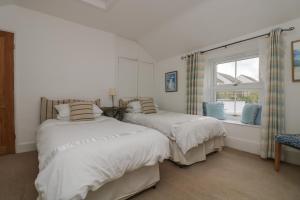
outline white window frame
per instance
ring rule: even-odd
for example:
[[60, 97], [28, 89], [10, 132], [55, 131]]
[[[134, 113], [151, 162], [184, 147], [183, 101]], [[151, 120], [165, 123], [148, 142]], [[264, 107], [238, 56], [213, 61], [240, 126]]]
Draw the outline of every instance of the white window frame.
[[[258, 52], [254, 52], [250, 53], [247, 53], [235, 55], [234, 56], [216, 59], [212, 62], [212, 68], [213, 66], [212, 75], [212, 80], [213, 90], [212, 97], [215, 102], [217, 100], [216, 97], [217, 92], [228, 91], [244, 91], [246, 90], [251, 91], [251, 90], [260, 92], [259, 93], [259, 98], [258, 103], [260, 104], [264, 101], [262, 100], [263, 96], [263, 89], [262, 70], [261, 59]], [[238, 61], [247, 59], [251, 59], [252, 58], [259, 58], [259, 82], [257, 83], [248, 83], [240, 84], [234, 85], [236, 84], [217, 85], [217, 65], [220, 64], [231, 62], [235, 62], [235, 66], [237, 62]], [[227, 113], [226, 113], [229, 119], [239, 121], [241, 116], [237, 115], [231, 115]]]

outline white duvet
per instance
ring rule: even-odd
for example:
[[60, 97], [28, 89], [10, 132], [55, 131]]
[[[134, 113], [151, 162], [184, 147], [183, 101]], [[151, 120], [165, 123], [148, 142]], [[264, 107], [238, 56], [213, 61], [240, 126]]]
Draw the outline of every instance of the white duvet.
[[163, 135], [155, 130], [140, 126], [123, 123], [111, 118], [102, 117], [94, 121], [86, 122], [72, 122], [53, 120], [48, 120], [41, 125], [37, 134], [37, 141], [39, 164], [39, 173], [35, 183], [37, 191], [39, 192], [39, 199], [48, 200], [60, 200], [81, 199], [85, 198], [89, 190], [96, 190], [106, 183], [119, 178], [127, 172], [135, 170], [144, 166], [151, 166], [169, 157], [169, 146], [168, 139]]
[[221, 121], [211, 117], [207, 117], [171, 112], [163, 111], [159, 111], [156, 113], [151, 114], [135, 113], [126, 113], [125, 116], [124, 121], [141, 125], [151, 128], [153, 128], [159, 131], [164, 134], [171, 139], [175, 140], [181, 150], [185, 154], [188, 150], [201, 144], [208, 140], [217, 136], [225, 136], [226, 132]]

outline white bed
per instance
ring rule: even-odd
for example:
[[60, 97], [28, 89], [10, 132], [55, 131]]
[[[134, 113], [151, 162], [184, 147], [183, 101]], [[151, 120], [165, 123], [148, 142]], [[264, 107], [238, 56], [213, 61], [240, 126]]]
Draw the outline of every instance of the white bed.
[[[136, 113], [126, 113], [123, 121], [136, 124], [155, 129], [167, 136], [170, 140], [170, 146], [171, 160], [181, 165], [190, 165], [206, 159], [206, 155], [213, 152], [222, 150], [224, 146], [224, 139], [226, 132], [221, 122], [215, 118], [190, 115], [159, 110], [157, 113], [150, 114]], [[120, 102], [120, 106], [126, 106], [129, 101], [121, 100]]]
[[48, 119], [41, 124], [37, 132], [37, 142], [39, 165], [39, 173], [35, 182], [36, 188], [39, 194], [39, 199], [47, 200], [92, 199], [110, 200], [115, 199], [125, 199], [139, 192], [155, 185], [159, 180], [159, 172], [158, 163], [169, 157], [169, 146], [167, 138], [157, 131], [152, 129], [122, 122], [104, 116], [92, 121], [71, 122], [52, 119]]

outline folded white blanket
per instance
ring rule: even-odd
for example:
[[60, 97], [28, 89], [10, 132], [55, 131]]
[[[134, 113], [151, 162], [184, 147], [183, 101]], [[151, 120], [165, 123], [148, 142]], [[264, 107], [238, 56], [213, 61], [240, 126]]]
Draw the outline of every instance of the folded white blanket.
[[175, 140], [178, 145], [184, 154], [190, 149], [199, 145], [208, 140], [217, 136], [226, 136], [226, 131], [223, 126], [222, 122], [214, 118], [179, 113], [163, 111], [158, 111], [160, 112], [152, 114], [134, 113], [126, 113], [124, 119], [125, 121], [145, 126], [150, 128], [154, 128], [164, 134], [171, 139]]
[[95, 191], [106, 183], [122, 177], [125, 173], [147, 166], [155, 165], [158, 161], [162, 161], [169, 157], [169, 148], [168, 139], [157, 131], [144, 127], [123, 123], [111, 118], [102, 117], [95, 121], [85, 122], [70, 122], [54, 120], [49, 120], [43, 123], [40, 127], [37, 134], [37, 143], [39, 155], [39, 167], [40, 171], [35, 183], [40, 199], [53, 200], [84, 199], [89, 190]]

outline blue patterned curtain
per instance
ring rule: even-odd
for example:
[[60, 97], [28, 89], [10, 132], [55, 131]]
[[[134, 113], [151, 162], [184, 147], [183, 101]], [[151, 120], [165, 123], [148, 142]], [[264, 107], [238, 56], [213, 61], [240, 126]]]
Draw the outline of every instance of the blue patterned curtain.
[[281, 29], [274, 29], [270, 35], [270, 54], [268, 59], [266, 83], [267, 88], [263, 119], [263, 125], [261, 143], [261, 158], [273, 158], [274, 156], [275, 143], [274, 140], [275, 135], [285, 133], [285, 116], [284, 77], [284, 66], [282, 63], [283, 56], [283, 52], [281, 48]]
[[194, 53], [187, 56], [187, 114], [191, 114], [194, 115], [201, 114], [202, 116], [203, 86], [204, 70], [204, 66], [203, 59], [200, 53]]

